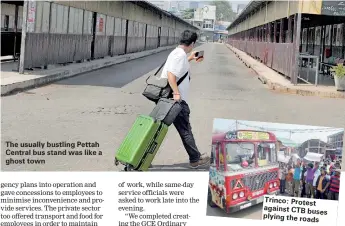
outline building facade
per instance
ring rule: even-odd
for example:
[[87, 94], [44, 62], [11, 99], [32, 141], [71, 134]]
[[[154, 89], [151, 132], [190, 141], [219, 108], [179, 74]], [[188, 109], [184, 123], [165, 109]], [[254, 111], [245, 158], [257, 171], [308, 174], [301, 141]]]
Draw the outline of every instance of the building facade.
[[333, 148], [338, 149], [342, 149], [344, 148], [343, 143], [344, 136], [344, 132], [345, 131], [341, 132], [328, 136], [328, 142], [332, 147]]
[[231, 23], [232, 22], [222, 21], [217, 21], [215, 22], [214, 33], [214, 41], [222, 41], [226, 40], [228, 35], [228, 31], [226, 29]]
[[194, 16], [192, 20], [191, 21], [192, 24], [200, 29], [200, 34], [202, 42], [203, 41], [209, 40], [213, 40], [214, 39], [214, 35], [216, 19], [216, 6], [210, 5], [205, 5], [201, 8], [197, 8], [194, 12]]
[[326, 150], [330, 149], [331, 147], [331, 145], [319, 139], [311, 139], [304, 142], [297, 148], [299, 156], [302, 158], [309, 152], [321, 154], [326, 154]]

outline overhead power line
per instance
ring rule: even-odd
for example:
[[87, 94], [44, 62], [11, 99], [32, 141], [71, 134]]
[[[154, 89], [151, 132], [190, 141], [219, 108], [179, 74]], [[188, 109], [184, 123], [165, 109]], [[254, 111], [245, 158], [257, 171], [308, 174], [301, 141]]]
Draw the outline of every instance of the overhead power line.
[[329, 127], [316, 128], [312, 129], [287, 129], [271, 128], [259, 126], [250, 125], [237, 121], [237, 124], [240, 125], [244, 126], [258, 129], [266, 131], [284, 132], [295, 133], [300, 133], [317, 132], [337, 132], [341, 131], [341, 129]]

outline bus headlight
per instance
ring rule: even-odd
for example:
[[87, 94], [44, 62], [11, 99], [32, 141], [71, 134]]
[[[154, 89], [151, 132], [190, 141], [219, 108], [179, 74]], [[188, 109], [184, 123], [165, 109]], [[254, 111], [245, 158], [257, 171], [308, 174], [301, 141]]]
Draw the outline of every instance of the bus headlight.
[[277, 185], [277, 182], [274, 182], [274, 187], [278, 186]]
[[271, 182], [269, 185], [270, 190], [273, 186], [273, 184]]
[[232, 198], [234, 199], [232, 200], [236, 200], [238, 198], [238, 194], [236, 193], [234, 193]]
[[244, 192], [242, 192], [244, 191], [240, 192], [239, 197], [242, 198], [244, 197]]

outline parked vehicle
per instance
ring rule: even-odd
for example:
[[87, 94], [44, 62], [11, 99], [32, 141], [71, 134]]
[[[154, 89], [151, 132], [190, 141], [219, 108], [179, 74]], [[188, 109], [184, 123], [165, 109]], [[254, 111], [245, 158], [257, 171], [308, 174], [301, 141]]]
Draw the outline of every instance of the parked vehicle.
[[276, 137], [273, 133], [260, 131], [248, 130], [238, 130], [214, 135], [212, 139], [212, 148], [210, 172], [209, 187], [208, 202], [211, 207], [218, 207], [229, 213], [238, 211], [257, 204], [263, 202], [264, 195], [271, 194], [276, 194], [279, 190], [279, 181], [278, 174], [279, 166], [277, 158], [278, 152], [280, 148]]

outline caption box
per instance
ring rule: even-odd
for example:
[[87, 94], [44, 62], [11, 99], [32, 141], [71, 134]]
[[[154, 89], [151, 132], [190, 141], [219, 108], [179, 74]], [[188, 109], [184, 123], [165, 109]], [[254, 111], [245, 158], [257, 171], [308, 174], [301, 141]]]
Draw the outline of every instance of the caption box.
[[285, 222], [294, 223], [301, 223], [304, 225], [336, 225], [337, 221], [337, 213], [338, 201], [327, 200], [313, 199], [292, 197], [278, 196], [265, 196], [264, 198], [262, 219], [264, 220]]

